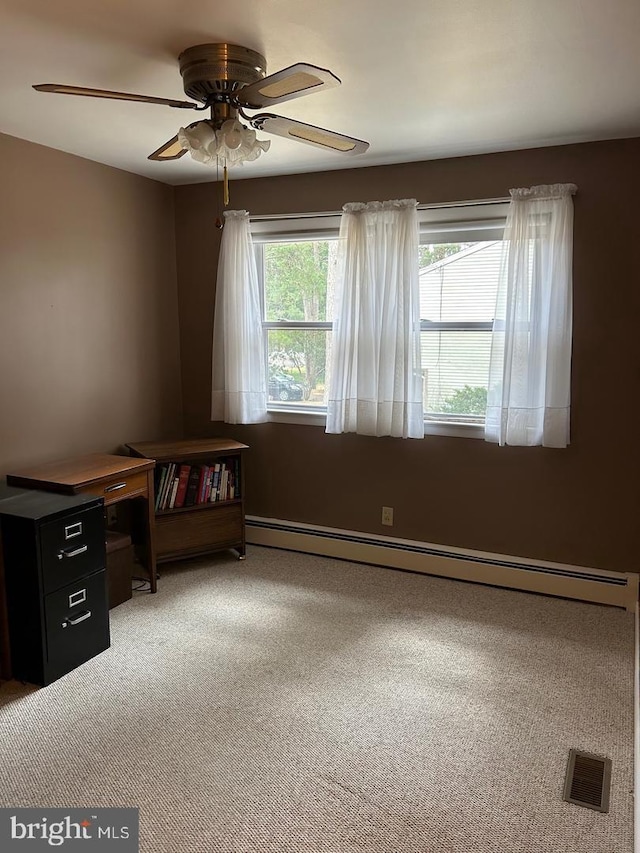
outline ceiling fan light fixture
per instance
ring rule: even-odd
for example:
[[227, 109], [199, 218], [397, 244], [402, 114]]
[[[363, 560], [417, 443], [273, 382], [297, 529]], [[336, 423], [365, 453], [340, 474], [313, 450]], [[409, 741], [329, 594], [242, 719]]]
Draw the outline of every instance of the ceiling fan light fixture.
[[204, 120], [189, 128], [181, 128], [178, 134], [178, 139], [182, 148], [188, 151], [193, 159], [204, 164], [222, 164], [229, 167], [256, 160], [264, 152], [268, 151], [271, 142], [258, 140], [254, 130], [245, 127], [235, 119], [228, 119], [217, 130], [212, 126], [212, 122]]
[[[260, 53], [242, 46], [226, 43], [196, 45], [185, 49], [178, 57], [185, 95], [194, 100], [186, 101], [115, 91], [49, 83], [37, 84], [32, 88], [42, 92], [137, 102], [194, 110], [211, 110], [211, 118], [190, 124], [147, 157], [157, 162], [177, 160], [188, 152], [197, 162], [223, 166], [226, 182], [227, 167], [255, 160], [270, 148], [270, 142], [256, 139], [255, 129], [348, 155], [362, 154], [370, 147], [366, 141], [267, 112], [252, 116], [245, 114], [246, 109], [253, 111], [340, 85], [340, 79], [327, 69], [304, 62], [299, 62], [266, 77], [266, 60]], [[238, 114], [248, 123], [249, 128], [239, 123]]]

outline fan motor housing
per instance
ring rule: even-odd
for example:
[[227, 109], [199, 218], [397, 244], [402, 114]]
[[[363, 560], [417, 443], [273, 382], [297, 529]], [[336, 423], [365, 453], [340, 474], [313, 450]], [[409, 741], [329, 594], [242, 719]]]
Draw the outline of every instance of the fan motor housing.
[[222, 43], [197, 45], [186, 49], [178, 56], [185, 94], [192, 99], [207, 104], [219, 102], [228, 102], [231, 96], [242, 87], [266, 77], [266, 60], [260, 53], [239, 45]]

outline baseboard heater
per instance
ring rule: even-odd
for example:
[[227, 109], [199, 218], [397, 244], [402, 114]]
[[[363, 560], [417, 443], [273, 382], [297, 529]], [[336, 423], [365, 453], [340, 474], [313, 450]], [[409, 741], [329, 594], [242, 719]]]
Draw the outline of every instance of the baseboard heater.
[[254, 516], [246, 516], [246, 538], [248, 543], [325, 556], [384, 567], [405, 570], [449, 578], [621, 607], [634, 613], [638, 595], [639, 575], [540, 561], [437, 545], [421, 542]]

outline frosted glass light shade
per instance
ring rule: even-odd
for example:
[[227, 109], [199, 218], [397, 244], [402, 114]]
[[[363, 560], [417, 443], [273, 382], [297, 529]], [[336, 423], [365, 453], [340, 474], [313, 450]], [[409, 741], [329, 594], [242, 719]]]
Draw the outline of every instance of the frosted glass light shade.
[[183, 149], [188, 150], [194, 160], [207, 164], [219, 162], [230, 167], [254, 160], [270, 148], [270, 141], [257, 140], [255, 131], [245, 127], [235, 119], [229, 119], [223, 123], [218, 130], [214, 130], [210, 122], [205, 120], [198, 123], [193, 128], [181, 128], [178, 133], [178, 140]]

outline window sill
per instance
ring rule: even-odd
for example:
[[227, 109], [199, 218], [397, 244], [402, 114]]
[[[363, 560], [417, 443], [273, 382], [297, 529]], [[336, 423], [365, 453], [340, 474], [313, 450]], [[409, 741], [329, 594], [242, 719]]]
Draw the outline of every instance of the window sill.
[[435, 435], [453, 437], [479, 439], [484, 440], [484, 426], [477, 424], [460, 424], [441, 422], [425, 421], [425, 435]]
[[291, 408], [268, 409], [268, 421], [274, 423], [285, 423], [326, 427], [326, 414], [324, 411], [318, 412], [311, 412], [291, 407]]
[[[273, 423], [280, 423], [326, 427], [326, 412], [311, 412], [293, 408], [272, 409], [268, 410], [268, 422]], [[457, 424], [442, 422], [425, 421], [425, 436], [430, 435], [465, 438], [484, 439], [484, 426], [476, 424]]]

